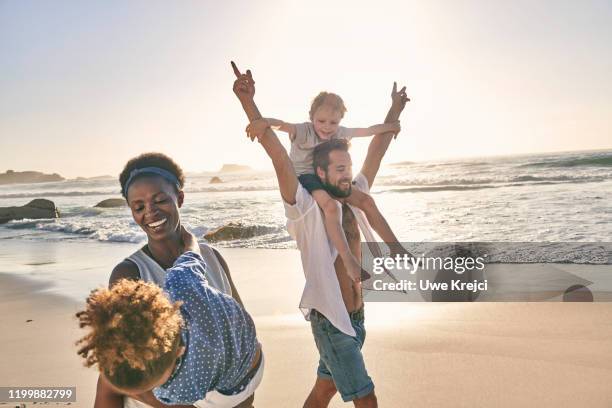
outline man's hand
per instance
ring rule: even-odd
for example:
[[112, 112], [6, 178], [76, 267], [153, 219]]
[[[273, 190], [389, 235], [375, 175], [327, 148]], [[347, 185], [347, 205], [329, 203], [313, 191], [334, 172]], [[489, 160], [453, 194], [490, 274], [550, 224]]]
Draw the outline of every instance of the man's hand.
[[[298, 181], [291, 161], [285, 149], [278, 139], [275, 133], [268, 127], [259, 141], [272, 161], [277, 177], [281, 195], [286, 203], [291, 204], [295, 204]], [[236, 80], [233, 88], [250, 122], [263, 118], [254, 101], [253, 97], [255, 92], [254, 83], [250, 70], [247, 70], [246, 75], [241, 74], [235, 63], [232, 62], [232, 67], [236, 76]]]
[[252, 121], [246, 128], [247, 135], [253, 142], [256, 137], [259, 140], [265, 133], [266, 129], [270, 127], [270, 124], [268, 120], [263, 118]]
[[253, 100], [255, 93], [255, 82], [253, 79], [251, 71], [247, 69], [246, 74], [242, 74], [237, 67], [235, 63], [231, 60], [231, 65], [234, 73], [236, 76], [236, 80], [234, 81], [233, 90], [236, 95], [240, 101]]

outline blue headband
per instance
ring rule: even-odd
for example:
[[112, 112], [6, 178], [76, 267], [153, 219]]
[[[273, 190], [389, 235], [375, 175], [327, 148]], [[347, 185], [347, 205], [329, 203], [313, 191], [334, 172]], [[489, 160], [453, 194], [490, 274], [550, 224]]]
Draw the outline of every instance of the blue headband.
[[175, 175], [168, 171], [164, 169], [157, 167], [145, 167], [132, 170], [124, 186], [124, 196], [127, 197], [127, 192], [130, 185], [136, 177], [143, 175], [157, 175], [162, 177], [169, 182], [175, 186], [180, 191], [180, 185], [179, 181]]

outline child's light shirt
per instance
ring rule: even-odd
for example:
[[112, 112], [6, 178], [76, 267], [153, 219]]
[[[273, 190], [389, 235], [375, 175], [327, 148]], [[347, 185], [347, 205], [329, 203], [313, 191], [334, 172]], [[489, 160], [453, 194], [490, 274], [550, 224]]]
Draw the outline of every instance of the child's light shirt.
[[[307, 122], [299, 124], [295, 124], [295, 134], [290, 134], [291, 147], [289, 155], [296, 173], [299, 176], [305, 174], [315, 174], [313, 167], [313, 152], [316, 146], [326, 141], [317, 135], [312, 122]], [[332, 139], [343, 139], [350, 141], [355, 133], [352, 129], [339, 126], [337, 132], [332, 137]]]

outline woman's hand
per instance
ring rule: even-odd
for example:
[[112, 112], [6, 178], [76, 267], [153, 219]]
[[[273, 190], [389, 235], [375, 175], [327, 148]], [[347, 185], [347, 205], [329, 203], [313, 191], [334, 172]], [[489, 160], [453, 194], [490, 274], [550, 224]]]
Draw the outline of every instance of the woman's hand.
[[190, 232], [183, 226], [181, 226], [181, 236], [183, 244], [183, 252], [187, 252], [189, 251], [194, 252], [201, 255], [199, 244], [195, 235]]

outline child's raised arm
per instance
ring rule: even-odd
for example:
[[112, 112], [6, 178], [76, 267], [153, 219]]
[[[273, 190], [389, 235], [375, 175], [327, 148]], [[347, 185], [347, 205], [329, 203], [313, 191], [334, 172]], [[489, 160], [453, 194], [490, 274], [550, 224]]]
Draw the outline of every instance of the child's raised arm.
[[399, 120], [395, 122], [374, 125], [367, 128], [348, 128], [348, 130], [353, 137], [367, 137], [372, 136], [377, 134], [381, 134], [390, 132], [398, 134], [401, 129]]

